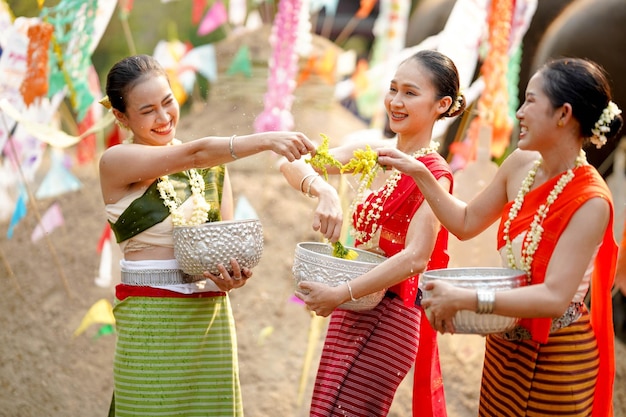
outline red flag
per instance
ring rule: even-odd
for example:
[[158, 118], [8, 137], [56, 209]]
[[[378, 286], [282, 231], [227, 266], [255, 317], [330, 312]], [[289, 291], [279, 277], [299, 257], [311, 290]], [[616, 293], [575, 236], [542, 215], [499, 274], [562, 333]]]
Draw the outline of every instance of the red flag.
[[194, 0], [193, 2], [192, 15], [192, 22], [195, 26], [196, 25], [201, 21], [203, 12], [205, 9], [207, 5], [206, 0]]
[[110, 239], [112, 230], [109, 223], [106, 223], [106, 224], [100, 236], [97, 248], [98, 253], [102, 252], [103, 247], [106, 241]]

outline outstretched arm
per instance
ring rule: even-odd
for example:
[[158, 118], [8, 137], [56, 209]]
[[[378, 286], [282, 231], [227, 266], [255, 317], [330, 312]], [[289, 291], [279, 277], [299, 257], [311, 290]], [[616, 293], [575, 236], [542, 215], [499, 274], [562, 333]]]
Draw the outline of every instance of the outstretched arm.
[[455, 197], [439, 184], [432, 174], [423, 163], [395, 149], [389, 148], [378, 149], [378, 162], [381, 166], [392, 167], [412, 177], [422, 192], [439, 221], [454, 235], [461, 240], [466, 240], [478, 235], [498, 219], [502, 208], [507, 201], [504, 175], [499, 171], [493, 181], [480, 193], [467, 203]]

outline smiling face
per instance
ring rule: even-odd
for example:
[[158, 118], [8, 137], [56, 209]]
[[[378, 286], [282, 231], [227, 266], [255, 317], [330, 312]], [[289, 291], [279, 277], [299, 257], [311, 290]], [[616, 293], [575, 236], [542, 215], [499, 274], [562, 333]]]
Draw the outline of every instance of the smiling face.
[[133, 132], [135, 143], [157, 146], [169, 144], [175, 137], [175, 129], [179, 119], [179, 105], [174, 96], [167, 79], [164, 75], [151, 73], [144, 76], [129, 90], [125, 97], [126, 107], [125, 113], [114, 110], [116, 118]]
[[553, 106], [544, 89], [544, 78], [540, 72], [534, 75], [529, 82], [526, 90], [525, 101], [516, 113], [516, 116], [519, 121], [520, 129], [518, 145], [520, 149], [541, 151], [545, 146], [549, 144], [552, 137], [556, 136], [560, 113]]
[[438, 99], [436, 90], [431, 79], [432, 75], [421, 63], [414, 59], [410, 59], [399, 66], [385, 96], [384, 101], [389, 120], [389, 126], [391, 130], [399, 135], [413, 136], [422, 133], [430, 134], [434, 123], [450, 106], [451, 98]]

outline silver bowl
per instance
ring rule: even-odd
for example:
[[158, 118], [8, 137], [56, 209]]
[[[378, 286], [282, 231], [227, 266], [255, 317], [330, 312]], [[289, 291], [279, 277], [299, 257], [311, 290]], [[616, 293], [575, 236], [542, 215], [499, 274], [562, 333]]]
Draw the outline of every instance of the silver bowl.
[[[356, 260], [348, 260], [332, 256], [333, 246], [327, 243], [315, 242], [302, 242], [297, 244], [295, 251], [294, 261], [292, 269], [293, 275], [296, 282], [307, 281], [321, 282], [330, 286], [339, 286], [367, 272], [386, 259], [384, 256], [351, 247], [345, 247], [357, 252], [358, 256]], [[386, 291], [382, 290], [362, 297], [355, 301], [351, 301], [341, 304], [338, 308], [356, 311], [371, 310], [382, 300]]]
[[[427, 271], [422, 274], [420, 280], [420, 286], [430, 281], [441, 280], [458, 287], [475, 289], [480, 288], [491, 289], [495, 291], [512, 289], [526, 285], [527, 279], [525, 272], [513, 269], [493, 267], [473, 267], [471, 268], [451, 268]], [[453, 319], [454, 328], [456, 333], [469, 334], [482, 334], [501, 333], [512, 329], [519, 323], [519, 318], [490, 314], [479, 314], [469, 310], [459, 310]], [[422, 289], [423, 299], [428, 299], [431, 293]]]
[[174, 254], [183, 272], [192, 275], [201, 275], [204, 271], [208, 271], [215, 275], [220, 275], [216, 265], [222, 264], [230, 271], [230, 259], [235, 258], [242, 267], [252, 268], [257, 265], [260, 260], [263, 250], [263, 229], [259, 220], [254, 219], [210, 222], [195, 226], [178, 226], [173, 229], [174, 249]]

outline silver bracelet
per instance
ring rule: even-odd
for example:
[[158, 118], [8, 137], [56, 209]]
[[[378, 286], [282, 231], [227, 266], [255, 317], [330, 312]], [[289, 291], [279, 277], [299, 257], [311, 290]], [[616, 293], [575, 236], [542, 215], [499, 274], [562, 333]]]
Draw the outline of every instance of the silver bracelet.
[[353, 295], [352, 289], [349, 280], [346, 284], [348, 288], [351, 300], [351, 301], [355, 302], [359, 299], [355, 299]]
[[235, 138], [238, 135], [234, 134], [230, 137], [229, 146], [229, 148], [231, 157], [235, 160], [239, 157], [235, 154], [233, 144]]
[[477, 303], [476, 314], [490, 314], [493, 312], [495, 303], [495, 290], [491, 289], [478, 288], [476, 291]]
[[308, 174], [303, 177], [300, 183], [299, 190], [304, 194], [305, 192], [303, 186], [305, 182], [307, 179], [320, 174], [315, 173], [310, 173], [312, 174]]
[[311, 189], [311, 186], [315, 181], [317, 179], [321, 176], [317, 175], [308, 183], [308, 185], [307, 189], [305, 193], [309, 198], [313, 198], [316, 196], [314, 196], [310, 193]]

